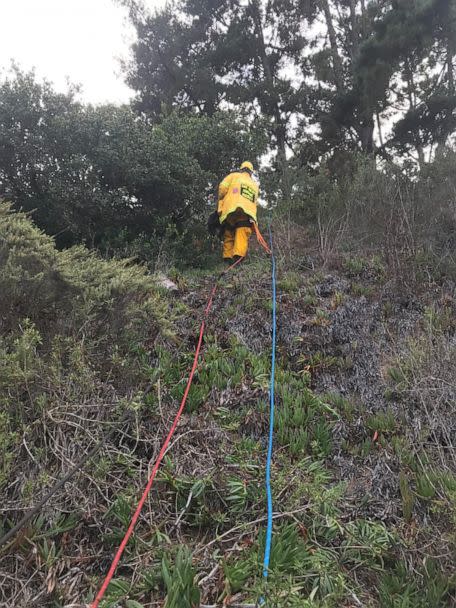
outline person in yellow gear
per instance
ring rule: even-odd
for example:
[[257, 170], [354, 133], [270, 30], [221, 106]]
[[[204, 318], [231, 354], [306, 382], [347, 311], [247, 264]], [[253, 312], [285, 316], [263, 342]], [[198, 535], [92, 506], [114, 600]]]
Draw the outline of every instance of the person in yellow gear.
[[257, 222], [257, 204], [259, 193], [258, 184], [252, 179], [253, 169], [253, 163], [246, 161], [241, 164], [240, 169], [226, 176], [219, 185], [218, 192], [218, 209], [219, 221], [223, 231], [223, 258], [228, 262], [246, 256], [250, 237], [252, 233], [252, 224]]

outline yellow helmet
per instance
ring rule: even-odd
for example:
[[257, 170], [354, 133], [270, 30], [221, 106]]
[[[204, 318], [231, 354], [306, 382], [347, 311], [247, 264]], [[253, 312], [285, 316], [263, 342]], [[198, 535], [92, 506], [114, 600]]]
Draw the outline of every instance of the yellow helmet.
[[245, 161], [241, 164], [240, 169], [243, 170], [241, 169], [246, 169], [253, 173], [254, 169], [253, 164], [249, 161]]

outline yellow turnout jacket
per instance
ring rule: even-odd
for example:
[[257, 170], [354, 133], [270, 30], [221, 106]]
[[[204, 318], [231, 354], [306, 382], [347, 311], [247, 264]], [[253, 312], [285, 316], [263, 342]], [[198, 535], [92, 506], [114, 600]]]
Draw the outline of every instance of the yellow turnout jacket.
[[241, 209], [257, 223], [257, 202], [259, 194], [259, 188], [257, 184], [247, 172], [233, 172], [224, 178], [219, 186], [218, 193], [218, 210], [220, 223], [224, 222], [229, 214], [234, 213], [237, 209]]

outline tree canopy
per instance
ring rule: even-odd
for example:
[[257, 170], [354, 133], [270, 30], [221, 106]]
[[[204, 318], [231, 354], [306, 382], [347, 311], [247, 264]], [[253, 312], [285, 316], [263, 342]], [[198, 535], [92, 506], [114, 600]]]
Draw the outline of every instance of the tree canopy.
[[63, 246], [81, 242], [99, 246], [123, 239], [129, 242], [141, 235], [162, 235], [170, 228], [181, 235], [192, 224], [202, 225], [218, 181], [245, 158], [262, 165], [261, 181], [266, 200], [278, 202], [294, 201], [301, 191], [303, 176], [324, 164], [334, 177], [349, 170], [357, 153], [405, 165], [411, 162], [422, 170], [438, 149], [451, 145], [456, 127], [456, 99], [453, 62], [456, 52], [456, 0], [179, 0], [175, 0], [151, 15], [138, 0], [117, 0], [127, 6], [137, 35], [124, 69], [124, 78], [135, 93], [130, 105], [83, 105], [74, 89], [58, 94], [48, 82], [39, 82], [33, 74], [17, 70], [0, 82], [0, 196], [11, 200], [15, 206], [34, 213], [34, 220]]
[[38, 83], [31, 74], [18, 73], [13, 79], [7, 80], [0, 86], [0, 184], [2, 196], [13, 200], [18, 207], [33, 212], [37, 223], [50, 234], [57, 235], [61, 245], [81, 241], [94, 245], [120, 230], [133, 237], [142, 232], [150, 234], [164, 231], [170, 222], [179, 230], [188, 222], [203, 219], [218, 177], [230, 171], [246, 157], [256, 160], [265, 148], [265, 138], [251, 129], [236, 112], [229, 111], [199, 116], [173, 111], [157, 123], [125, 106], [83, 106], [71, 95], [56, 94], [48, 83]]

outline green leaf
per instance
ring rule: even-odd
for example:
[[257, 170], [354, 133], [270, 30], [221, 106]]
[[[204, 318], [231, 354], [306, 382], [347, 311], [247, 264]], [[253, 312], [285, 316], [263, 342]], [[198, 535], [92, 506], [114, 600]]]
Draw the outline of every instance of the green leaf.
[[125, 581], [121, 579], [113, 579], [109, 584], [108, 589], [108, 593], [111, 594], [115, 593], [120, 595], [128, 593], [130, 589], [130, 584]]

